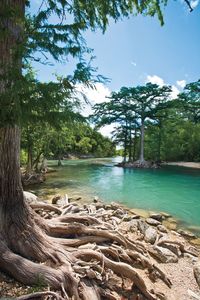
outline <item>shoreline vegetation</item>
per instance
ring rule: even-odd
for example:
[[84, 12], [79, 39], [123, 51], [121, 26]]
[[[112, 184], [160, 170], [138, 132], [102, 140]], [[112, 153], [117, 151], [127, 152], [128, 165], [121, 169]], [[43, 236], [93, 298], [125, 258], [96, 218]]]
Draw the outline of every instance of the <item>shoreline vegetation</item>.
[[[174, 222], [171, 215], [163, 212], [157, 213], [149, 213], [143, 216], [140, 210], [128, 208], [118, 203], [113, 202], [108, 204], [101, 201], [96, 196], [91, 203], [83, 204], [80, 198], [71, 198], [66, 195], [64, 196], [57, 195], [52, 198], [50, 203], [37, 198], [34, 194], [25, 191], [25, 198], [35, 212], [45, 219], [50, 222], [54, 218], [64, 218], [65, 222], [69, 222], [70, 228], [74, 226], [79, 229], [75, 236], [71, 235], [65, 240], [69, 247], [75, 247], [79, 249], [80, 253], [86, 251], [91, 256], [95, 249], [100, 253], [105, 255], [104, 266], [102, 270], [100, 263], [99, 268], [94, 269], [94, 265], [90, 264], [87, 273], [91, 282], [95, 283], [96, 280], [102, 282], [102, 287], [101, 292], [113, 299], [133, 299], [154, 299], [177, 300], [199, 299], [200, 296], [198, 284], [200, 287], [199, 266], [198, 262], [200, 247], [199, 245], [194, 246], [193, 241], [196, 237], [188, 232], [181, 230], [176, 231], [175, 227], [170, 227], [170, 219], [172, 224]], [[49, 291], [48, 288], [39, 286], [34, 288], [22, 285], [11, 279], [4, 274], [0, 274], [4, 281], [0, 280], [0, 291], [4, 297], [16, 296], [20, 296], [31, 293], [44, 293], [40, 296], [56, 293], [59, 298], [59, 291], [53, 290]], [[112, 261], [114, 268], [114, 272], [108, 272], [108, 268], [107, 264]], [[98, 227], [98, 236], [91, 234], [97, 231]], [[93, 288], [90, 289], [92, 294]], [[125, 262], [129, 264], [125, 266]]]

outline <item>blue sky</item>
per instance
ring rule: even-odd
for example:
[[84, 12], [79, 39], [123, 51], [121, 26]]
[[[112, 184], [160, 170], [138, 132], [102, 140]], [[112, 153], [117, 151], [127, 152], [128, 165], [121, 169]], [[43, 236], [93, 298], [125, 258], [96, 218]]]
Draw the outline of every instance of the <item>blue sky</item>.
[[[175, 84], [177, 80], [185, 80], [188, 82], [197, 80], [200, 76], [199, 72], [200, 68], [200, 7], [199, 3], [191, 14], [185, 4], [178, 1], [170, 1], [164, 12], [165, 25], [161, 27], [157, 18], [145, 17], [139, 16], [126, 19], [117, 23], [112, 22], [104, 35], [100, 31], [96, 32], [89, 32], [85, 34], [86, 41], [90, 47], [94, 49], [95, 58], [94, 65], [98, 67], [99, 72], [112, 80], [107, 86], [113, 90], [118, 89], [124, 85], [143, 84], [149, 74], [151, 76], [156, 75], [162, 78], [166, 83]], [[69, 62], [65, 65], [56, 64], [50, 67], [39, 65], [34, 65], [38, 71], [39, 78], [43, 80], [48, 80], [53, 78], [51, 74], [56, 72], [62, 74], [66, 74], [71, 67]]]
[[[100, 102], [105, 100], [105, 96], [109, 95], [110, 91], [118, 90], [123, 86], [130, 86], [142, 84], [148, 81], [160, 84], [169, 84], [173, 86], [174, 95], [176, 95], [186, 83], [198, 80], [200, 77], [200, 8], [199, 0], [193, 0], [192, 3], [195, 8], [191, 14], [184, 1], [180, 0], [174, 1], [169, 1], [168, 5], [165, 9], [164, 14], [165, 25], [161, 27], [157, 17], [148, 17], [138, 16], [125, 19], [115, 24], [112, 20], [105, 34], [103, 34], [99, 31], [95, 32], [88, 32], [84, 34], [88, 46], [94, 49], [94, 54], [96, 58], [94, 62], [94, 66], [98, 67], [98, 73], [110, 78], [110, 82], [105, 85], [97, 84], [97, 91], [85, 91], [92, 102]], [[64, 65], [56, 64], [50, 67], [36, 64], [34, 66], [38, 72], [38, 77], [42, 80], [46, 81], [54, 78], [53, 73], [68, 75], [68, 71], [73, 67], [70, 61]], [[38, 4], [42, 1], [37, 0]]]

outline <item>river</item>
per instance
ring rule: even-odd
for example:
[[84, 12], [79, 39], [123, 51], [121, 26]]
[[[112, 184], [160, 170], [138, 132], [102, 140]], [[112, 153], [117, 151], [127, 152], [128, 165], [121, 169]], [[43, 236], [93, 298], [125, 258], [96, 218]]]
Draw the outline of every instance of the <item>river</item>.
[[[114, 201], [119, 201], [132, 208], [140, 208], [145, 210], [158, 211], [164, 211], [171, 214], [181, 222], [186, 227], [195, 230], [195, 226], [200, 233], [200, 170], [188, 168], [172, 166], [167, 166], [160, 169], [151, 170], [143, 169], [125, 169], [114, 166], [118, 158], [113, 159], [100, 159], [78, 160], [65, 161], [64, 166], [56, 168], [57, 172], [48, 174], [47, 181], [39, 186], [32, 187], [31, 190], [44, 198], [49, 198], [53, 195], [66, 193], [70, 196], [75, 197], [81, 196], [83, 199], [91, 201], [95, 195], [107, 202]], [[54, 168], [55, 162], [49, 162]]]

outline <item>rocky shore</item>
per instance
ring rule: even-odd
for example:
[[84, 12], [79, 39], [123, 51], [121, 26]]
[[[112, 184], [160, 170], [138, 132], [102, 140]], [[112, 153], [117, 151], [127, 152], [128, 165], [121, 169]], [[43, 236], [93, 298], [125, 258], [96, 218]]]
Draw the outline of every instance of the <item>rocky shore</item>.
[[166, 162], [168, 163], [164, 163], [164, 165], [170, 165], [179, 166], [191, 168], [200, 169], [200, 162]]
[[[129, 209], [117, 203], [113, 203], [107, 204], [99, 201], [97, 197], [89, 204], [80, 204], [80, 198], [70, 198], [66, 195], [62, 197], [58, 195], [53, 198], [51, 204], [40, 200], [32, 194], [26, 192], [25, 195], [27, 200], [35, 211], [47, 220], [60, 216], [65, 217], [72, 226], [77, 226], [77, 232], [87, 232], [87, 243], [84, 242], [84, 238], [80, 233], [74, 236], [70, 235], [67, 239], [69, 244], [75, 248], [74, 242], [79, 249], [87, 249], [99, 251], [115, 261], [125, 263], [133, 267], [137, 275], [145, 284], [145, 288], [135, 282], [135, 284], [128, 279], [123, 276], [119, 276], [107, 269], [105, 276], [103, 270], [95, 270], [88, 268], [88, 278], [92, 281], [100, 281], [102, 284], [106, 282], [106, 286], [109, 290], [108, 295], [99, 299], [134, 300], [156, 299], [167, 300], [196, 300], [200, 299], [200, 264], [199, 259], [200, 249], [196, 246], [192, 245], [191, 241], [195, 239], [194, 235], [183, 230], [177, 231], [170, 229], [170, 221], [171, 216], [165, 213], [150, 213], [144, 217], [140, 215], [133, 209]], [[0, 297], [5, 297], [16, 296], [27, 294], [32, 288], [23, 286], [2, 275], [3, 277], [0, 276]], [[93, 234], [97, 227], [101, 229], [95, 239]], [[13, 294], [9, 289], [9, 285], [12, 285]], [[94, 220], [98, 220], [96, 225], [93, 224]], [[144, 291], [149, 290], [149, 294]], [[93, 300], [91, 297], [87, 300]], [[37, 289], [41, 291], [41, 287]]]

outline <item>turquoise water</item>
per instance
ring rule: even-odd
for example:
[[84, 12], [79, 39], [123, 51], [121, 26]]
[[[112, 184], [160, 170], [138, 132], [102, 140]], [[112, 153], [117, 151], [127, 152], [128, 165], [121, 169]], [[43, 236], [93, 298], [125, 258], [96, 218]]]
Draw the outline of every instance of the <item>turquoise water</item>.
[[44, 183], [33, 190], [44, 197], [58, 193], [66, 193], [70, 196], [81, 196], [90, 200], [96, 196], [106, 201], [118, 201], [123, 203], [130, 207], [154, 211], [163, 211], [168, 212], [188, 226], [200, 226], [200, 170], [180, 167], [167, 166], [157, 170], [129, 169], [125, 169], [114, 166], [114, 162], [109, 159], [101, 160], [90, 159], [92, 160], [85, 160], [65, 161], [65, 165], [61, 168], [57, 168], [57, 172], [48, 175], [48, 180]]

